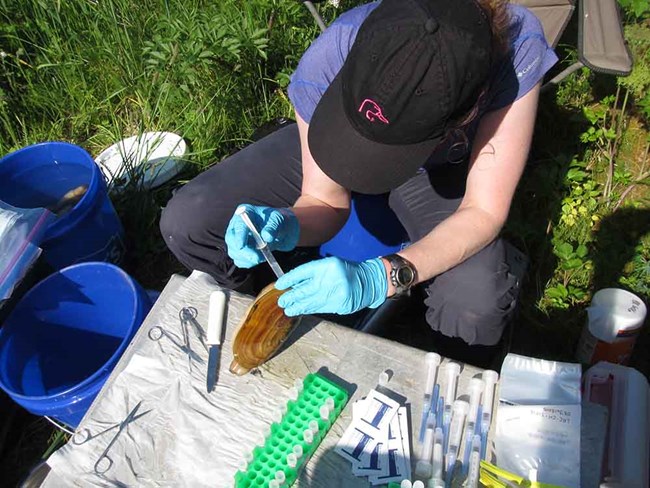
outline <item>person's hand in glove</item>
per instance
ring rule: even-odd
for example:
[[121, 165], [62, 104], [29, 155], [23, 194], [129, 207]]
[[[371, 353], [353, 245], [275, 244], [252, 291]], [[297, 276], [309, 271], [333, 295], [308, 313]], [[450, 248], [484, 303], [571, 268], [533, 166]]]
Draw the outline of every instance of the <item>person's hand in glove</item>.
[[285, 274], [276, 281], [275, 287], [280, 290], [289, 290], [280, 296], [278, 304], [288, 316], [318, 313], [350, 314], [366, 307], [376, 308], [386, 300], [388, 285], [385, 267], [381, 259], [377, 258], [358, 263], [344, 260], [336, 257], [329, 257], [304, 264]]
[[[290, 209], [286, 208], [282, 209], [245, 204], [238, 206], [245, 208], [248, 215], [260, 234], [262, 239], [267, 243], [270, 250], [290, 251], [295, 248], [299, 240], [300, 230], [298, 219]], [[240, 215], [234, 214], [230, 221], [226, 231], [225, 240], [227, 246], [228, 254], [237, 266], [241, 268], [250, 268], [264, 261], [264, 257], [258, 249], [254, 238], [250, 230], [246, 225]]]

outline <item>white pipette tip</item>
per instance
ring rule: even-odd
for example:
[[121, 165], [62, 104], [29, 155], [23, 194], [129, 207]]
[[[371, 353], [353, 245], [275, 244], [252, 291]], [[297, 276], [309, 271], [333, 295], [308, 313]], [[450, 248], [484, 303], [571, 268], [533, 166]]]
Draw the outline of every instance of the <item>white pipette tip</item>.
[[327, 406], [328, 405], [322, 405], [319, 410], [319, 414], [321, 419], [325, 421], [327, 421], [329, 420], [330, 410]]
[[300, 391], [301, 393], [304, 387], [302, 379], [298, 378], [297, 377], [294, 381], [293, 385], [299, 393]]
[[335, 404], [334, 399], [331, 397], [327, 397], [325, 400], [325, 407], [326, 405], [329, 410], [334, 410]]
[[293, 453], [291, 453], [287, 455], [287, 465], [291, 468], [295, 468], [297, 465], [297, 458], [295, 454]]
[[303, 431], [303, 440], [308, 444], [312, 444], [314, 440], [313, 432], [309, 429], [307, 429]]
[[311, 420], [308, 425], [311, 431], [315, 434], [317, 434], [319, 431], [319, 425], [317, 421], [315, 420]]
[[272, 421], [277, 424], [281, 424], [284, 414], [280, 409], [275, 409], [273, 410], [272, 411]]
[[378, 384], [381, 386], [386, 386], [390, 380], [391, 376], [388, 370], [385, 370], [380, 373], [378, 377]]
[[303, 449], [301, 444], [295, 444], [293, 448], [293, 452], [297, 458], [298, 458], [302, 457], [303, 453]]
[[280, 483], [276, 480], [271, 480], [268, 485], [268, 488], [280, 488]]
[[245, 472], [246, 471], [248, 466], [248, 462], [244, 459], [243, 459], [239, 461], [238, 466], [239, 471]]
[[400, 488], [412, 488], [412, 483], [410, 480], [406, 479], [403, 479], [400, 484]]
[[424, 488], [424, 482], [418, 480], [414, 482], [412, 486], [414, 488]]
[[296, 401], [300, 393], [299, 390], [294, 387], [290, 387], [292, 388], [289, 388], [289, 396], [290, 400]]
[[285, 482], [286, 480], [286, 475], [284, 471], [282, 470], [278, 470], [275, 474], [275, 479], [281, 484]]
[[254, 457], [252, 452], [246, 452], [244, 459], [248, 465], [251, 461], [252, 461]]

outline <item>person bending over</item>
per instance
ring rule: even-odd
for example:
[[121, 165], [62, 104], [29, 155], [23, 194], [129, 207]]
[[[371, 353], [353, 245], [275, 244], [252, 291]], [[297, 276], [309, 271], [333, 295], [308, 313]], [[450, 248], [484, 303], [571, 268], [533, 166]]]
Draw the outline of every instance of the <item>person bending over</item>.
[[264, 260], [246, 226], [233, 211], [243, 203], [272, 250], [285, 251], [322, 244], [339, 232], [349, 216], [352, 192], [388, 195], [388, 203], [409, 234], [410, 245], [393, 256], [383, 256], [356, 263], [333, 257], [313, 260], [294, 268], [277, 280], [275, 287], [286, 291], [278, 302], [287, 315], [322, 313], [350, 314], [366, 307], [377, 307], [390, 297], [417, 285], [425, 288], [426, 319], [432, 328], [447, 336], [462, 338], [467, 344], [495, 345], [514, 310], [519, 285], [506, 264], [504, 241], [499, 235], [507, 217], [515, 190], [525, 166], [533, 132], [541, 78], [558, 59], [546, 42], [539, 20], [524, 7], [493, 0], [385, 0], [356, 7], [340, 15], [303, 55], [287, 89], [298, 121], [256, 142], [197, 176], [177, 192], [162, 213], [160, 228], [168, 247], [186, 267], [210, 273], [220, 284], [236, 289], [246, 282], [251, 268]]

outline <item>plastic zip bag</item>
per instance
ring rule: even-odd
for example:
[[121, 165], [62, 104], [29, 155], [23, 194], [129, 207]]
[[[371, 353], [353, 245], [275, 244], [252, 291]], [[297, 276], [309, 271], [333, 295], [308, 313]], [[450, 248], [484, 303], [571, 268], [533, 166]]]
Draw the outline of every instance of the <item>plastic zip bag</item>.
[[497, 462], [499, 467], [528, 479], [563, 487], [580, 488], [581, 365], [577, 364], [543, 360], [508, 353], [502, 366], [501, 373], [495, 442]]
[[51, 212], [44, 208], [26, 209], [14, 207], [0, 200], [0, 302], [10, 298], [11, 294], [41, 253], [40, 242], [49, 224], [55, 217]]

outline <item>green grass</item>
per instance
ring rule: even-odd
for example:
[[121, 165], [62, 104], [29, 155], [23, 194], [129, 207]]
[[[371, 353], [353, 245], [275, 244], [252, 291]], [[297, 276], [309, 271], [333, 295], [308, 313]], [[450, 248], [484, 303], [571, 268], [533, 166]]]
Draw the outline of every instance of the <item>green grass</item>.
[[[166, 0], [67, 0], [0, 0], [0, 156], [33, 143], [49, 140], [66, 140], [86, 148], [93, 156], [120, 139], [146, 131], [161, 130], [179, 133], [190, 143], [189, 168], [179, 179], [151, 192], [142, 192], [134, 185], [113, 199], [127, 232], [129, 255], [125, 268], [147, 287], [162, 288], [171, 273], [181, 270], [162, 242], [158, 229], [160, 210], [178, 185], [250, 142], [254, 130], [275, 117], [293, 115], [286, 91], [288, 80], [302, 53], [319, 32], [310, 14], [300, 3], [289, 0], [224, 0], [217, 2]], [[613, 285], [627, 288], [648, 301], [650, 290], [649, 122], [650, 115], [650, 25], [643, 1], [623, 0], [627, 19], [626, 36], [636, 59], [635, 71], [628, 79], [595, 74], [585, 69], [572, 74], [557, 90], [542, 95], [530, 162], [517, 193], [505, 234], [531, 259], [523, 289], [520, 318], [510, 346], [514, 352], [570, 361], [591, 295], [599, 288]], [[562, 68], [575, 59], [574, 47], [561, 45]], [[320, 6], [327, 22], [339, 12], [330, 5]], [[340, 11], [363, 2], [343, 1]]]

